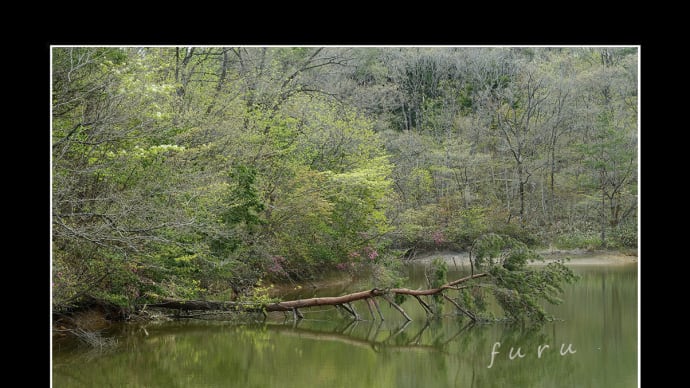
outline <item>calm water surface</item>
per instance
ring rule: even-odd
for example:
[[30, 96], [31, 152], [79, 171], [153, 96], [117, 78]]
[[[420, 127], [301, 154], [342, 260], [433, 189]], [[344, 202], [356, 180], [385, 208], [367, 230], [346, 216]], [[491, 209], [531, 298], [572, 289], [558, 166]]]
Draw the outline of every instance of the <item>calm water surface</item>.
[[[55, 342], [53, 356], [53, 386], [59, 387], [445, 387], [637, 387], [637, 264], [609, 266], [573, 266], [582, 279], [567, 287], [562, 306], [549, 306], [548, 310], [562, 320], [546, 324], [536, 329], [502, 324], [475, 325], [451, 316], [429, 322], [415, 300], [409, 300], [402, 305], [414, 320], [406, 324], [398, 313], [381, 303], [386, 321], [371, 321], [366, 305], [357, 301], [354, 306], [367, 321], [353, 322], [332, 308], [317, 308], [303, 311], [305, 318], [297, 324], [280, 314], [272, 315], [266, 323], [235, 325], [222, 322], [195, 321], [113, 327], [109, 334], [118, 338], [119, 345], [113, 350], [105, 352], [91, 350], [74, 342]], [[414, 288], [424, 285], [423, 266], [410, 267], [410, 283]], [[324, 296], [360, 289], [359, 285], [347, 285], [319, 291]], [[574, 350], [574, 354], [560, 355], [561, 344]], [[525, 356], [509, 360], [511, 347]], [[461, 276], [462, 271], [454, 271], [451, 265], [449, 279]], [[495, 358], [490, 369], [492, 349], [497, 342]], [[313, 296], [313, 292], [300, 291], [303, 297]], [[544, 349], [539, 359], [537, 350], [540, 346]], [[449, 304], [445, 311], [453, 312]]]

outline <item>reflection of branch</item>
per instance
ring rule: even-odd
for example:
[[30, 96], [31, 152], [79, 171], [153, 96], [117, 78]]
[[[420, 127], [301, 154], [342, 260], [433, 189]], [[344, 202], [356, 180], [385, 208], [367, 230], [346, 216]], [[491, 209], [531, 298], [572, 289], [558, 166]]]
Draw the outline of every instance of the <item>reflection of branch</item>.
[[349, 336], [351, 336], [358, 323], [358, 321], [357, 320], [353, 320], [346, 326], [345, 330], [342, 331], [341, 334]]
[[[376, 338], [384, 322], [379, 322], [374, 330], [374, 322], [370, 322], [370, 326], [367, 335], [365, 339], [356, 338], [352, 336], [353, 327], [357, 324], [357, 321], [352, 321], [345, 328], [331, 332], [322, 332], [317, 330], [300, 328], [298, 329], [293, 326], [283, 325], [269, 325], [269, 327], [282, 333], [286, 333], [304, 338], [335, 341], [357, 346], [371, 348], [378, 353], [381, 349], [398, 350], [407, 350], [420, 349], [443, 353], [447, 352], [443, 349], [464, 332], [474, 327], [474, 322], [469, 322], [459, 329], [456, 333], [446, 340], [436, 346], [420, 344], [421, 337], [430, 326], [430, 321], [427, 320], [423, 327], [414, 335], [412, 339], [405, 344], [395, 344], [394, 339], [406, 330], [412, 324], [411, 321], [406, 321], [396, 330], [391, 330], [391, 334], [382, 341], [371, 340], [368, 338]], [[374, 331], [374, 336], [370, 334]]]
[[413, 344], [418, 345], [422, 335], [425, 331], [430, 325], [430, 321], [428, 319], [425, 324], [422, 328], [413, 338], [409, 343], [409, 344]]
[[[293, 328], [289, 326], [279, 325], [268, 325], [271, 329], [285, 335], [295, 336], [304, 339], [310, 339], [322, 341], [333, 341], [364, 348], [371, 349], [378, 353], [381, 349], [394, 350], [425, 350], [435, 352], [441, 351], [437, 348], [429, 345], [419, 345], [415, 344], [401, 345], [393, 345], [386, 342], [395, 336], [395, 334], [384, 341], [379, 342], [356, 338], [345, 334], [337, 333], [329, 333], [313, 330], [301, 328]], [[407, 322], [396, 334], [402, 332], [411, 322]]]
[[457, 337], [463, 332], [473, 326], [474, 326], [474, 322], [469, 322], [464, 326], [454, 335], [450, 338], [441, 344], [444, 346], [448, 344]]
[[[369, 326], [369, 330], [366, 337], [367, 341], [374, 342], [368, 338], [372, 337], [371, 336], [372, 331], [374, 327], [373, 323]], [[378, 333], [380, 329], [383, 324], [383, 321], [379, 321], [378, 325], [376, 326], [376, 330], [374, 333], [374, 337], [372, 338], [376, 338], [376, 336]]]
[[395, 333], [391, 333], [383, 342], [386, 343], [397, 336], [405, 330], [411, 323], [411, 321], [407, 320], [409, 321], [405, 321], [405, 322]]

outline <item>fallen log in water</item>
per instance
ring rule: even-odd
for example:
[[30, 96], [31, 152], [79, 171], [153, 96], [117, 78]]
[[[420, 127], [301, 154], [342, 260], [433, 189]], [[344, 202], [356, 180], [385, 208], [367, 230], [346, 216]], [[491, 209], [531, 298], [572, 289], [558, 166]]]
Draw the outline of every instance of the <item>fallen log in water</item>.
[[[220, 302], [196, 300], [167, 299], [155, 304], [149, 304], [148, 307], [156, 307], [182, 310], [227, 311], [233, 310], [237, 311], [258, 312], [292, 311], [296, 319], [301, 319], [302, 315], [298, 309], [319, 306], [338, 306], [352, 314], [357, 321], [361, 319], [350, 303], [356, 301], [365, 300], [374, 304], [382, 320], [384, 319], [377, 302], [375, 298], [380, 297], [387, 301], [409, 321], [411, 319], [404, 310], [395, 302], [391, 296], [400, 295], [413, 295], [427, 312], [429, 307], [418, 297], [439, 294], [449, 289], [454, 289], [457, 285], [470, 280], [486, 276], [488, 273], [480, 273], [452, 281], [437, 288], [422, 290], [414, 290], [406, 288], [372, 289], [334, 297], [320, 297], [270, 303], [266, 304], [260, 304], [248, 302]], [[469, 314], [454, 303], [464, 313], [474, 320], [474, 315]], [[370, 307], [371, 316], [375, 319], [373, 312]]]

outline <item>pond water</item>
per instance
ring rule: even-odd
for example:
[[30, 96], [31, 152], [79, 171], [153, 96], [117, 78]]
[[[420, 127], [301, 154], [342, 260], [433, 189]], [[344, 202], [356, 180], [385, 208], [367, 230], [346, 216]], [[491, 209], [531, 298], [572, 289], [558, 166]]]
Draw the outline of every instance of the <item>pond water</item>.
[[[282, 314], [272, 314], [265, 323], [234, 325], [226, 322], [190, 321], [113, 327], [108, 334], [118, 338], [118, 346], [108, 351], [93, 350], [74, 342], [55, 342], [53, 352], [53, 386], [59, 387], [450, 387], [637, 387], [637, 264], [608, 266], [574, 266], [573, 270], [582, 277], [576, 284], [567, 286], [563, 305], [548, 307], [548, 311], [561, 319], [535, 329], [504, 324], [469, 325], [467, 321], [453, 316], [427, 321], [424, 312], [414, 300], [409, 300], [402, 305], [414, 320], [408, 323], [385, 303], [380, 303], [386, 321], [372, 321], [364, 302], [355, 302], [355, 306], [366, 321], [355, 322], [332, 308], [317, 308], [304, 310], [305, 319], [297, 323]], [[424, 286], [424, 268], [412, 265], [408, 284], [413, 288]], [[358, 285], [352, 284], [320, 290], [318, 295], [332, 295], [360, 289]], [[455, 271], [451, 264], [448, 279], [460, 277], [465, 271]], [[515, 356], [518, 346], [523, 356], [510, 359], [511, 346]], [[315, 293], [301, 290], [301, 296], [308, 297]], [[452, 312], [452, 306], [448, 304], [445, 312]]]

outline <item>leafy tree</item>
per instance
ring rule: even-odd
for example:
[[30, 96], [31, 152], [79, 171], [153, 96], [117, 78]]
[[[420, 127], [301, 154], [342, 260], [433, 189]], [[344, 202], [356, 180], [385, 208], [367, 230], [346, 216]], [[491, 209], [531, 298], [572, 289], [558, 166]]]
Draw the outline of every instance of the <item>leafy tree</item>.
[[[281, 280], [314, 277], [334, 268], [358, 268], [369, 273], [374, 284], [396, 284], [399, 249], [469, 249], [481, 235], [500, 235], [504, 246], [557, 243], [595, 248], [594, 239], [614, 247], [637, 245], [637, 48], [486, 48], [190, 47], [57, 47], [52, 49], [52, 209], [54, 305], [59, 312], [93, 303], [108, 304], [124, 312], [138, 303], [168, 297], [248, 297], [263, 279]], [[522, 263], [511, 259], [493, 271], [504, 280], [522, 271]], [[481, 303], [473, 293], [466, 302]]]

